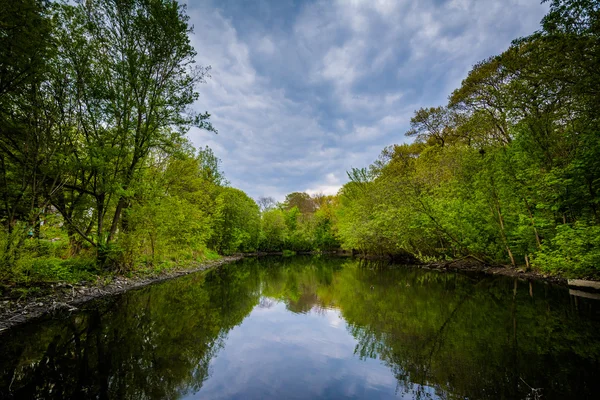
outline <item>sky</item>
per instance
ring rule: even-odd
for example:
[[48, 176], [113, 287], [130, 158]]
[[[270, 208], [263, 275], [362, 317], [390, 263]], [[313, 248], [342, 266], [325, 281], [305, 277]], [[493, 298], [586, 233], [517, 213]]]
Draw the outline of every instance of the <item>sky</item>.
[[532, 0], [186, 0], [187, 12], [194, 30], [191, 41], [197, 52], [197, 64], [211, 67], [209, 80], [199, 87], [200, 98], [193, 106], [198, 112], [208, 111], [219, 134], [193, 129], [187, 134], [196, 147], [210, 146], [222, 162], [222, 169], [232, 186], [243, 190], [251, 197], [270, 196], [281, 202], [287, 193], [296, 192], [334, 194], [347, 180], [346, 171], [353, 167], [365, 167], [376, 160], [384, 146], [410, 141], [405, 136], [413, 111], [419, 108], [442, 105], [476, 62], [500, 53], [508, 47], [513, 39], [534, 33], [548, 6]]

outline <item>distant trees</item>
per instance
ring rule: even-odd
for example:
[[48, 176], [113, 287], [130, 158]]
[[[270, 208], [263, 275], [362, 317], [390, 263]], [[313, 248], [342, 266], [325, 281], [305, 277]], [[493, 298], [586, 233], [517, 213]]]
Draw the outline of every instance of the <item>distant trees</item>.
[[256, 201], [261, 211], [262, 212], [275, 208], [277, 204], [274, 198], [269, 196], [268, 197], [262, 196], [261, 196]]
[[295, 207], [297, 207], [302, 214], [309, 214], [313, 213], [316, 209], [316, 205], [314, 201], [311, 196], [306, 193], [302, 192], [294, 192], [287, 195], [285, 200], [283, 204], [285, 208], [289, 210]]
[[287, 195], [283, 203], [275, 204], [272, 198], [259, 198], [259, 205], [261, 205], [261, 230], [259, 246], [260, 251], [280, 251], [284, 250], [301, 251], [318, 251], [333, 250], [339, 248], [339, 244], [335, 236], [335, 207], [338, 199], [334, 196], [326, 196], [321, 194], [311, 195], [301, 192], [294, 192]]
[[237, 251], [244, 251], [242, 252], [254, 251], [257, 247], [259, 237], [260, 221], [259, 208], [253, 200], [240, 190], [232, 188], [223, 188], [220, 192], [215, 201], [215, 217], [216, 223], [214, 228], [213, 245], [220, 253], [231, 253]]

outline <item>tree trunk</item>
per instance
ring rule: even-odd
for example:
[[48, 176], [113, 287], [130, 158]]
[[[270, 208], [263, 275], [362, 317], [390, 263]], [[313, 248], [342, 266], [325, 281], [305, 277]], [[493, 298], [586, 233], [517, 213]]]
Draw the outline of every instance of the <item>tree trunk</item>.
[[529, 205], [528, 201], [524, 198], [524, 201], [530, 218], [531, 224], [533, 228], [535, 234], [537, 247], [539, 250], [541, 247], [541, 242], [534, 220], [530, 205]]
[[499, 202], [499, 200], [496, 193], [494, 193], [494, 199], [496, 210], [498, 217], [500, 228], [500, 232], [507, 252], [511, 261], [511, 265], [516, 268], [516, 263], [512, 252], [509, 245], [505, 230], [504, 221]]

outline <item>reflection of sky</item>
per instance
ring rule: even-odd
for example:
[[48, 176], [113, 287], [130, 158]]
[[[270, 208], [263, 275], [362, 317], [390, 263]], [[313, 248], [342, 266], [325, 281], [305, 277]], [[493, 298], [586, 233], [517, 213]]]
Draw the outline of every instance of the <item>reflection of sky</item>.
[[[245, 318], [243, 323], [229, 332], [224, 347], [210, 363], [210, 374], [199, 393], [187, 395], [186, 399], [198, 398], [219, 399], [305, 399], [362, 398], [369, 399], [392, 398], [412, 398], [411, 394], [396, 393], [397, 383], [391, 371], [377, 360], [361, 360], [353, 354], [357, 342], [348, 332], [339, 311], [334, 309], [323, 309], [303, 314], [293, 313], [287, 310], [284, 303], [276, 302], [269, 308], [257, 307]], [[432, 389], [429, 394], [435, 398]]]

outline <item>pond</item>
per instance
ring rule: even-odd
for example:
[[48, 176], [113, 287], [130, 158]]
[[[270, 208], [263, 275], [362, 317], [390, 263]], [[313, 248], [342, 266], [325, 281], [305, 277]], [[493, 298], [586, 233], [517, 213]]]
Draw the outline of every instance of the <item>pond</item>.
[[432, 271], [408, 267], [380, 265], [348, 258], [290, 256], [247, 259], [216, 269], [149, 286], [108, 299], [92, 302], [77, 312], [27, 324], [0, 336], [0, 398], [29, 399], [99, 398], [104, 399], [333, 399], [342, 398], [369, 399], [576, 399], [597, 398], [600, 394], [600, 300], [571, 296], [568, 289], [539, 282], [522, 281], [511, 278]]

